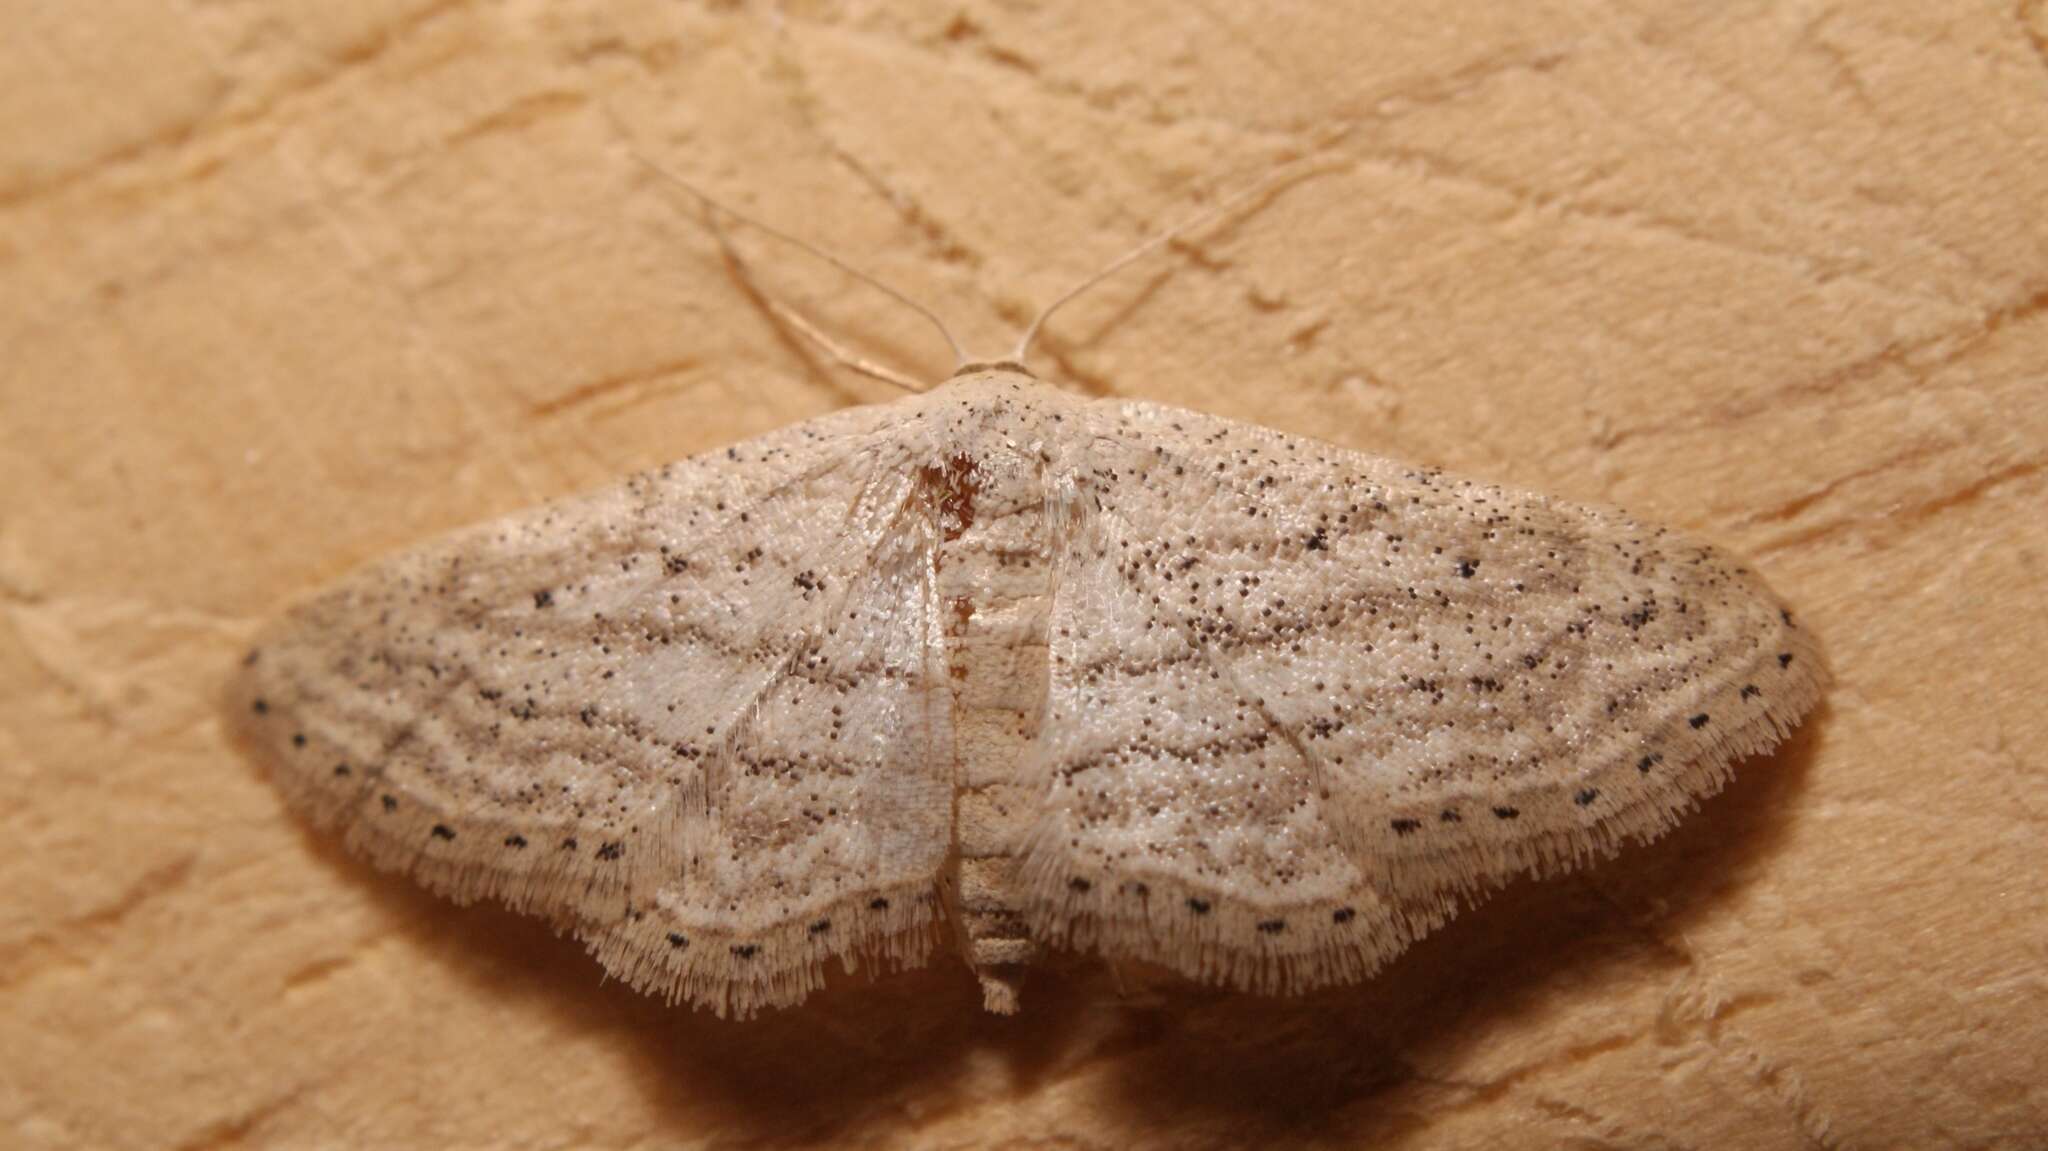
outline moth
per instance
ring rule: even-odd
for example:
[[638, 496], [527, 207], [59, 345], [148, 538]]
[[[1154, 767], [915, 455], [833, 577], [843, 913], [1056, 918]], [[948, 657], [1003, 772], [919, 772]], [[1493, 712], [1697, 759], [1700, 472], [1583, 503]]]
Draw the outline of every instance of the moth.
[[943, 945], [966, 960], [992, 1012], [1016, 1011], [1024, 971], [1050, 948], [1100, 952], [1258, 993], [1290, 993], [1369, 976], [1461, 907], [1519, 875], [1559, 873], [1666, 831], [1746, 757], [1773, 747], [1817, 700], [1824, 680], [1814, 642], [1759, 577], [1710, 546], [1618, 513], [1453, 477], [1308, 439], [1152, 403], [1084, 397], [1040, 383], [1021, 361], [966, 363], [942, 384], [887, 404], [851, 408], [447, 537], [364, 568], [291, 610], [260, 635], [231, 687], [231, 711], [292, 807], [372, 861], [459, 901], [494, 899], [574, 933], [612, 974], [645, 991], [738, 1016], [795, 1003], [820, 986], [828, 964], [914, 965]]

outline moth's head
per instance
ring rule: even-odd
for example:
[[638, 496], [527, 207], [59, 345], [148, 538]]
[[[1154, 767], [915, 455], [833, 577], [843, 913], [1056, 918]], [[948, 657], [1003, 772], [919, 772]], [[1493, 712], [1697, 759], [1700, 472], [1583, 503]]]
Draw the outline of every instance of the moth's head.
[[1000, 359], [996, 360], [978, 360], [961, 363], [947, 379], [951, 380], [986, 373], [1007, 373], [1019, 375], [1029, 379], [1037, 379], [1026, 365], [1017, 359]]

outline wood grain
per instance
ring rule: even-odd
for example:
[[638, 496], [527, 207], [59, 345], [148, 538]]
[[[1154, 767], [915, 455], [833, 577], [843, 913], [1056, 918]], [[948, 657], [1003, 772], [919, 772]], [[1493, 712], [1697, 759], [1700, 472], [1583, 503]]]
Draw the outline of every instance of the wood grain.
[[[2048, 986], [2043, 986], [2044, 470], [2048, 452], [2048, 16], [2039, 5], [1565, 3], [1413, 5], [731, 5], [119, 0], [91, 5], [7, 4], [0, 78], [0, 764], [0, 1142], [26, 1147], [410, 1145], [1369, 1146], [2026, 1147], [2048, 1123]], [[596, 978], [580, 947], [499, 910], [457, 910], [354, 862], [297, 824], [221, 725], [218, 692], [255, 625], [287, 599], [367, 558], [442, 530], [887, 392], [825, 369], [754, 294], [810, 309], [837, 338], [926, 376], [949, 367], [920, 321], [802, 257], [736, 230], [751, 282], [621, 144], [620, 124], [667, 165], [934, 303], [980, 352], [1004, 347], [1037, 303], [1211, 196], [1347, 124], [1335, 163], [1076, 304], [1049, 329], [1036, 368], [1084, 391], [1159, 400], [1644, 514], [1748, 555], [1822, 640], [1838, 683], [1800, 737], [1663, 842], [1573, 880], [1521, 887], [1429, 939], [1367, 987], [1274, 1003], [1081, 964], [1033, 978], [1031, 1014], [991, 1021], [957, 968], [836, 986], [800, 1011], [741, 1025], [674, 1011]]]

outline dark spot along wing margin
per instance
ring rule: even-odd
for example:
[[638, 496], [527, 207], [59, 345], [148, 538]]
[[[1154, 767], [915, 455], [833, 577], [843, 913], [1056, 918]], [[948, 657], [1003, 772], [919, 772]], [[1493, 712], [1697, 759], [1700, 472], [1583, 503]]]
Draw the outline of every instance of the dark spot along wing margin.
[[[827, 642], [837, 671], [858, 674], [858, 647], [904, 648], [879, 611], [864, 620], [873, 630], [825, 638], [833, 613], [916, 565], [900, 509], [914, 445], [884, 407], [852, 409], [633, 478], [621, 485], [470, 529], [362, 570], [290, 612], [260, 637], [230, 689], [230, 711], [294, 807], [318, 824], [340, 829], [351, 848], [460, 902], [486, 896], [577, 929], [622, 976], [726, 1010], [786, 999], [812, 985], [825, 955], [909, 955], [930, 899], [900, 817], [894, 844], [868, 844], [864, 864], [889, 859], [903, 894], [869, 896], [858, 910], [774, 926], [733, 918], [723, 926], [764, 938], [723, 944], [732, 963], [751, 946], [759, 976], [714, 979], [701, 961], [673, 962], [697, 941], [637, 930], [657, 907], [703, 909], [708, 883], [782, 882], [780, 905], [808, 915], [817, 893], [789, 891], [791, 877], [718, 872], [701, 858], [705, 831], [723, 828], [718, 804], [682, 800], [749, 786], [747, 779], [799, 780], [805, 767], [795, 753], [776, 761], [775, 744], [805, 736], [790, 717], [761, 726], [786, 681]], [[927, 729], [904, 726], [893, 749], [928, 764]], [[918, 690], [914, 671], [877, 679], [898, 693]], [[792, 932], [805, 942], [799, 953], [776, 949]], [[708, 947], [719, 930], [699, 919]], [[862, 845], [839, 844], [850, 863]]]
[[1497, 489], [1259, 428], [1152, 405], [1108, 402], [1098, 409], [1097, 446], [1054, 614], [1054, 691], [1047, 728], [1047, 811], [1029, 842], [1035, 927], [1242, 986], [1307, 986], [1372, 968], [1474, 896], [1517, 874], [1559, 871], [1657, 834], [1725, 780], [1736, 760], [1774, 745], [1817, 697], [1824, 676], [1815, 646], [1757, 577], [1707, 547], [1608, 511]]

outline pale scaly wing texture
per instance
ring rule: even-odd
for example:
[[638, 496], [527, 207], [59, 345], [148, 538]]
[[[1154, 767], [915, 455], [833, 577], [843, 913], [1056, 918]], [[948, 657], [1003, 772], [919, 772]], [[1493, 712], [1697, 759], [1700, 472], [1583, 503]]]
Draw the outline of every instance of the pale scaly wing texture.
[[1051, 626], [1051, 682], [1043, 764], [1046, 805], [1027, 842], [1032, 926], [1056, 938], [1164, 963], [1199, 977], [1265, 990], [1299, 989], [1371, 971], [1474, 896], [1518, 874], [1563, 869], [1667, 830], [1682, 812], [1721, 786], [1738, 758], [1773, 746], [1817, 699], [1822, 676], [1813, 646], [1760, 580], [1710, 548], [1612, 512], [1484, 486], [1267, 430], [1148, 404], [1106, 403], [1092, 409], [1091, 467], [1076, 470]]
[[487, 896], [565, 924], [586, 939], [609, 969], [639, 987], [738, 1014], [802, 998], [832, 956], [915, 962], [927, 949], [950, 832], [951, 767], [943, 716], [930, 713], [934, 640], [929, 519], [912, 506], [911, 448], [888, 407], [844, 412], [635, 478], [620, 486], [483, 525], [365, 569], [291, 612], [259, 639], [236, 685], [236, 708], [291, 803], [373, 860], [462, 901]]

